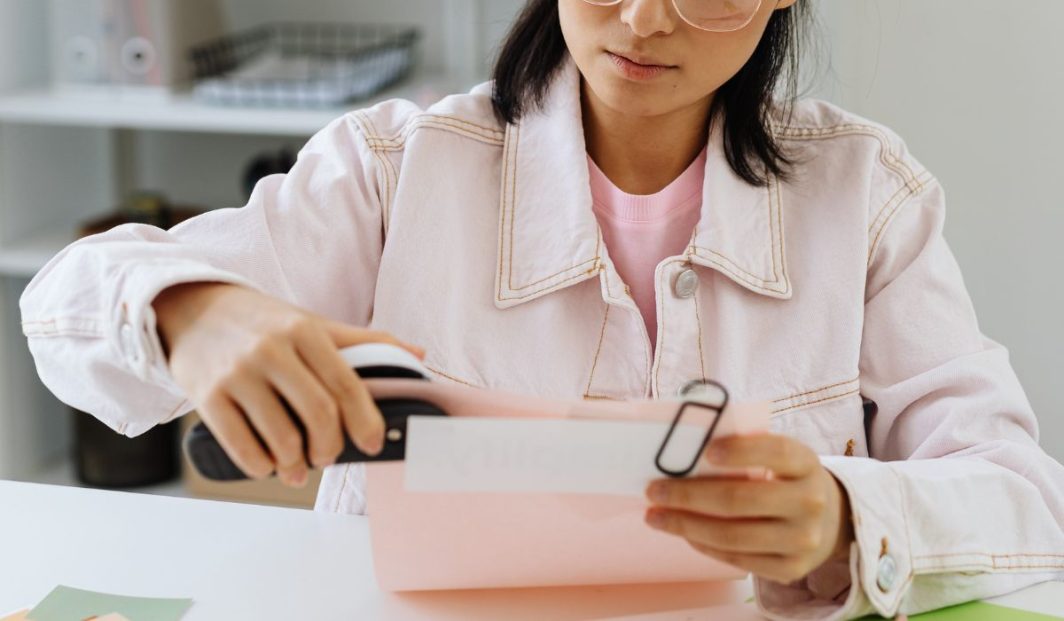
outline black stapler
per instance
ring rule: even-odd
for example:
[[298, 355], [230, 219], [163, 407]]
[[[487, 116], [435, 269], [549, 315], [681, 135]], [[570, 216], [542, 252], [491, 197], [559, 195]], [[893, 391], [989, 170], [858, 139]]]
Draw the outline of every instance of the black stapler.
[[[434, 405], [421, 399], [378, 399], [376, 403], [385, 421], [385, 440], [383, 450], [376, 456], [367, 455], [358, 449], [345, 433], [345, 446], [336, 463], [395, 461], [404, 460], [407, 432], [407, 419], [411, 416], [443, 416], [447, 413]], [[403, 349], [390, 344], [370, 343], [341, 349], [340, 353], [352, 369], [362, 378], [397, 378], [429, 380], [429, 373], [415, 356]], [[197, 471], [206, 478], [217, 481], [233, 481], [244, 480], [249, 478], [231, 459], [204, 423], [200, 422], [193, 426], [184, 437], [184, 451]], [[299, 417], [285, 404], [298, 430], [304, 434], [304, 451], [306, 447], [305, 429]]]

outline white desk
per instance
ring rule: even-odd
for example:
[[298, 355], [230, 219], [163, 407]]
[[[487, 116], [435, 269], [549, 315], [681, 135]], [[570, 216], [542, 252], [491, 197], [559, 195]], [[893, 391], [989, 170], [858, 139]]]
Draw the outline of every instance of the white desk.
[[[34, 605], [58, 584], [118, 594], [154, 597], [191, 597], [195, 602], [186, 617], [187, 621], [250, 619], [385, 619], [389, 620], [562, 619], [625, 618], [634, 619], [761, 619], [752, 603], [744, 603], [751, 593], [750, 582], [444, 592], [386, 593], [376, 588], [369, 551], [368, 523], [364, 517], [314, 513], [310, 511], [0, 481], [0, 615]], [[1053, 602], [1064, 602], [1064, 583], [1046, 583], [1006, 597], [1001, 604], [1049, 613]]]

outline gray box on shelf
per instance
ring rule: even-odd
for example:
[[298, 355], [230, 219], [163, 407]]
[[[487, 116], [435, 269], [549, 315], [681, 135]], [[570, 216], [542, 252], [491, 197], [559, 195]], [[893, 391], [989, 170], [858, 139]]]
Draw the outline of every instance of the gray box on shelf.
[[188, 53], [191, 48], [220, 35], [224, 28], [219, 0], [50, 0], [50, 19], [52, 59], [52, 82], [57, 90], [111, 97], [163, 97], [192, 80], [192, 68]]

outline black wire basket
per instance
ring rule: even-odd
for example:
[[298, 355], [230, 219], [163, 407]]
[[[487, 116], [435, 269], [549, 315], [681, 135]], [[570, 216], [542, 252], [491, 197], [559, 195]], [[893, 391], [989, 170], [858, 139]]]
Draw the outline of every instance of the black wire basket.
[[223, 37], [193, 49], [191, 53], [196, 81], [193, 95], [203, 102], [222, 105], [289, 107], [331, 107], [370, 97], [405, 77], [414, 65], [416, 44], [420, 37], [419, 31], [412, 27], [361, 24], [273, 23]]

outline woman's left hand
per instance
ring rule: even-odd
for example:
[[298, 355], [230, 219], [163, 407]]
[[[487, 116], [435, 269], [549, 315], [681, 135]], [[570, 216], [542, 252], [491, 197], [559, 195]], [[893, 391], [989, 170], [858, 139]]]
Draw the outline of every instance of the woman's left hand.
[[682, 537], [700, 552], [775, 582], [788, 583], [802, 578], [828, 560], [847, 558], [853, 537], [848, 498], [844, 488], [821, 464], [817, 456], [810, 448], [788, 436], [765, 433], [716, 439], [707, 448], [706, 456], [711, 463], [724, 466], [765, 467], [772, 471], [773, 477], [768, 479], [721, 477], [698, 477], [656, 480], [647, 487], [647, 496], [654, 505], [647, 509], [646, 520], [653, 527]]

